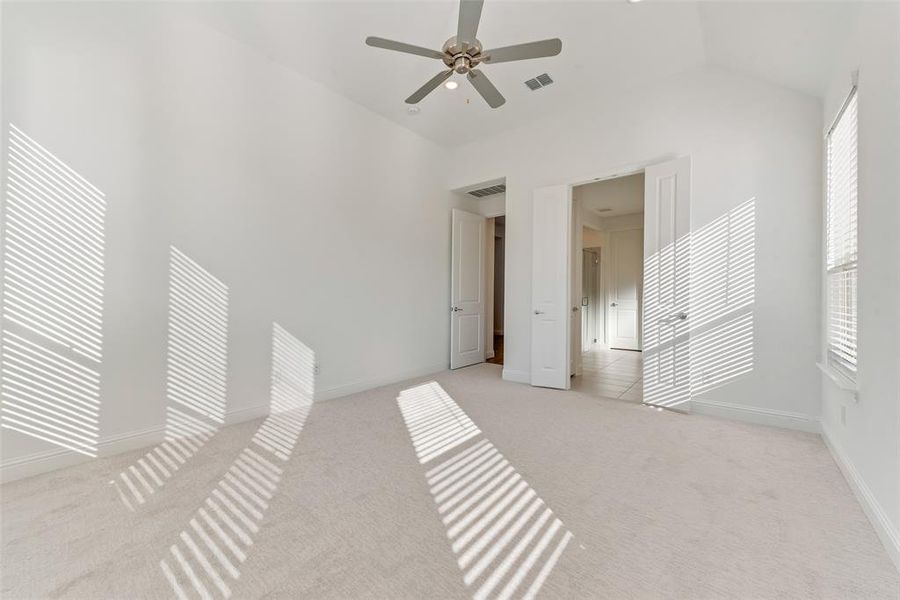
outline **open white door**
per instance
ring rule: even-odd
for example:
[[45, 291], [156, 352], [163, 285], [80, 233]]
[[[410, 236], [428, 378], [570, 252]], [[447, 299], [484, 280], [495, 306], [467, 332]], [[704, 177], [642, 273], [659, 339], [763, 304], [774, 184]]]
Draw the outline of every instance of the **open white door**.
[[534, 191], [533, 208], [532, 339], [531, 366], [531, 383], [535, 386], [568, 389], [570, 384], [569, 371], [569, 346], [570, 318], [569, 314], [571, 215], [572, 209], [571, 188], [567, 185], [539, 188]]
[[641, 350], [641, 317], [640, 304], [642, 282], [643, 246], [642, 231], [637, 229], [610, 232], [609, 305], [609, 346], [616, 349]]
[[452, 214], [451, 303], [451, 333], [450, 368], [454, 369], [485, 361], [484, 329], [485, 315], [485, 280], [484, 275], [485, 253], [485, 217], [453, 208]]
[[672, 161], [648, 167], [645, 172], [644, 286], [643, 293], [643, 347], [644, 403], [684, 411], [690, 410], [690, 205], [690, 186], [691, 166], [690, 157], [683, 157]]

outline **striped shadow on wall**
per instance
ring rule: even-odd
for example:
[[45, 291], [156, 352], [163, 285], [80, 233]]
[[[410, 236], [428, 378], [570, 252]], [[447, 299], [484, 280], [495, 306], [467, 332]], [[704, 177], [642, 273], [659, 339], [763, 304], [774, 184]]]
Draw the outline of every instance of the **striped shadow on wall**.
[[99, 433], [100, 390], [100, 367], [102, 359], [102, 322], [104, 283], [104, 226], [106, 203], [103, 193], [15, 125], [8, 125], [7, 176], [3, 234], [2, 405], [0, 420], [3, 428], [91, 457], [96, 456]]
[[122, 472], [117, 479], [111, 480], [125, 506], [131, 510], [143, 504], [184, 466], [213, 436], [224, 422], [226, 406], [228, 287], [173, 245], [170, 249], [169, 276], [167, 372], [167, 401], [164, 441]]

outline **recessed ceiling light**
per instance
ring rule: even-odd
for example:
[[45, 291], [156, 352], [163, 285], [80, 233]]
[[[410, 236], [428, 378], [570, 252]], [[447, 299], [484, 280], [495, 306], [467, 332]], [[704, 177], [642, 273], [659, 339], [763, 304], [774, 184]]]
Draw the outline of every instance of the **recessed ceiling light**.
[[449, 81], [448, 81], [444, 84], [447, 89], [453, 90], [457, 88], [459, 84], [455, 81], [451, 80]]
[[629, 3], [637, 3], [641, 1], [642, 0], [628, 0]]

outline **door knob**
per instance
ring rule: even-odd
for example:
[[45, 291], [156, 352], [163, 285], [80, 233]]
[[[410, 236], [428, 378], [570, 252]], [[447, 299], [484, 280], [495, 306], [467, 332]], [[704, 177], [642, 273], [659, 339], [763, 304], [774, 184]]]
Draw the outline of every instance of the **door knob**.
[[609, 305], [612, 307], [616, 307], [617, 305], [617, 303], [615, 302], [613, 302]]
[[688, 315], [687, 314], [686, 312], [681, 312], [679, 313], [678, 313], [674, 316], [679, 320], [686, 320]]
[[537, 315], [544, 314], [544, 311], [538, 310], [533, 310], [534, 314]]
[[456, 312], [464, 310], [455, 306], [451, 308], [452, 312]]

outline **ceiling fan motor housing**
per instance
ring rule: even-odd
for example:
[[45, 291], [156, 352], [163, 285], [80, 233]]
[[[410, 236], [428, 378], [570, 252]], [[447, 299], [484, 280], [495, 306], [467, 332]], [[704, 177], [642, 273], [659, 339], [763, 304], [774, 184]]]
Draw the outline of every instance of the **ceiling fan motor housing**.
[[464, 74], [473, 68], [478, 64], [482, 50], [482, 43], [476, 39], [471, 42], [457, 42], [457, 37], [453, 36], [444, 43], [442, 50], [445, 56], [443, 61], [446, 65], [460, 74]]

